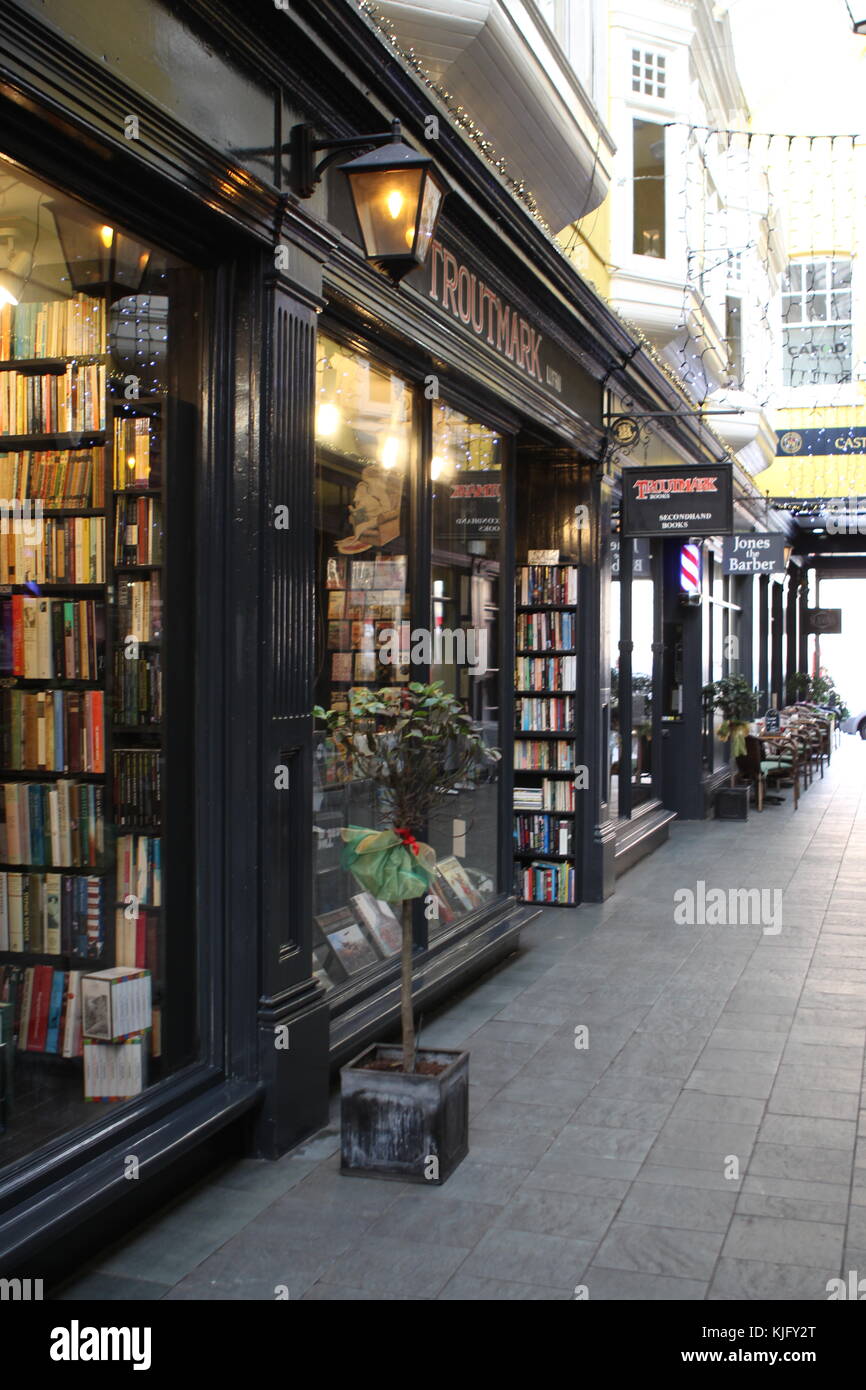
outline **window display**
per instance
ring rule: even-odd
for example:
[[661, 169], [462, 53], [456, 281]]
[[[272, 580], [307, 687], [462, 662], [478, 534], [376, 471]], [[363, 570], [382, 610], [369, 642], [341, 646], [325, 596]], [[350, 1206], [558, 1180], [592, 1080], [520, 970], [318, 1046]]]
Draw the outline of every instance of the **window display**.
[[[439, 401], [424, 404], [405, 378], [324, 334], [319, 339], [316, 418], [317, 652], [316, 703], [324, 709], [347, 708], [353, 689], [383, 689], [397, 703], [411, 681], [441, 681], [446, 691], [458, 698], [489, 747], [499, 746], [499, 593], [502, 535], [501, 440], [495, 432]], [[362, 777], [325, 734], [317, 734], [314, 801], [316, 974], [327, 989], [345, 984], [399, 954], [401, 924], [392, 906], [358, 890], [356, 879], [341, 867], [342, 829], [351, 825], [379, 827], [377, 788]], [[426, 939], [484, 907], [498, 892], [497, 842], [498, 780], [493, 764], [480, 781], [457, 788], [449, 798], [446, 814], [435, 815], [424, 837], [436, 851], [439, 869], [423, 910]], [[430, 508], [431, 578], [417, 576], [410, 507], [414, 468], [422, 463], [417, 445], [424, 410], [430, 410], [431, 453], [425, 469], [430, 489], [421, 506]], [[422, 625], [411, 597], [423, 584], [430, 587], [430, 625]]]
[[[180, 723], [191, 715], [183, 695], [174, 703], [171, 691], [183, 684], [182, 662], [166, 687], [163, 662], [169, 623], [188, 634], [192, 597], [166, 546], [165, 507], [170, 496], [187, 555], [192, 546], [185, 492], [173, 475], [175, 447], [191, 470], [195, 440], [181, 424], [170, 438], [167, 421], [181, 398], [197, 402], [196, 313], [197, 274], [7, 163], [0, 189], [0, 221], [16, 252], [20, 274], [0, 280], [0, 1028], [2, 1055], [0, 1166], [22, 1156], [92, 1117], [87, 1101], [113, 1101], [134, 1095], [195, 1055], [196, 1030], [192, 985], [195, 945], [186, 895], [193, 880], [192, 845], [167, 808], [172, 788], [187, 774], [166, 757], [165, 710]], [[185, 361], [177, 364], [171, 346], [183, 334]]]
[[[414, 397], [408, 382], [357, 353], [321, 335], [317, 363], [316, 447], [317, 576], [317, 658], [316, 703], [325, 708], [348, 707], [350, 692], [357, 687], [394, 689], [394, 697], [410, 678], [409, 497], [414, 448]], [[353, 770], [324, 734], [317, 737], [314, 804], [315, 858], [314, 914], [316, 975], [327, 989], [342, 983], [392, 955], [389, 913], [369, 895], [358, 894], [358, 883], [340, 865], [343, 826], [378, 824], [375, 788]]]

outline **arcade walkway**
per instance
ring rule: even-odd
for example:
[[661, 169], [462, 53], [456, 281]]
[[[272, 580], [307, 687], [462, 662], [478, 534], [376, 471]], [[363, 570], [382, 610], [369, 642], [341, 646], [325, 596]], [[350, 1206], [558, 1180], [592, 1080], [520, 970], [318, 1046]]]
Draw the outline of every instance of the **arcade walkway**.
[[[789, 801], [743, 823], [676, 824], [670, 843], [626, 876], [609, 903], [572, 912], [549, 910], [526, 932], [521, 953], [423, 1027], [422, 1042], [471, 1049], [472, 1153], [442, 1189], [339, 1176], [337, 1124], [275, 1165], [246, 1160], [226, 1168], [78, 1276], [61, 1298], [273, 1299], [279, 1284], [295, 1299], [572, 1299], [581, 1284], [591, 1300], [827, 1299], [827, 1280], [866, 1267], [866, 1117], [862, 1091], [866, 1020], [866, 744], [845, 735], [827, 774], [806, 792], [795, 815]], [[674, 893], [711, 887], [781, 890], [781, 926], [768, 891], [763, 925], [676, 924]], [[588, 1049], [575, 1048], [575, 1029], [588, 1027]]]

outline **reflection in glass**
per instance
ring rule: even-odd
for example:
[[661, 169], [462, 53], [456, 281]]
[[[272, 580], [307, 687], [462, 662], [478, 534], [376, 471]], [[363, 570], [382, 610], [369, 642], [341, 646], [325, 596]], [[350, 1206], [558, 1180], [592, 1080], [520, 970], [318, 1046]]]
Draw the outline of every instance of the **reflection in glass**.
[[[490, 746], [499, 746], [499, 620], [502, 525], [501, 440], [497, 433], [438, 400], [434, 406], [430, 477], [433, 515], [431, 622], [432, 649], [431, 679], [442, 681], [447, 690], [460, 699]], [[492, 897], [497, 887], [498, 795], [494, 768], [488, 780], [455, 796], [446, 814], [431, 826], [428, 837], [439, 855], [439, 918], [430, 922], [431, 933], [470, 913]]]

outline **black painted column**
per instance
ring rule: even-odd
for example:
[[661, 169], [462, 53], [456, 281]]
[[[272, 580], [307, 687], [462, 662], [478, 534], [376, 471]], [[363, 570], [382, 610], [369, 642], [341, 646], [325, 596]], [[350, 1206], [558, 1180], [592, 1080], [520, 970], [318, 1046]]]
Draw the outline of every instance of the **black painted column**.
[[797, 635], [799, 606], [798, 599], [801, 577], [801, 572], [798, 567], [792, 565], [787, 577], [786, 611], [785, 616], [786, 646], [785, 689], [789, 678], [797, 671], [798, 645]]
[[259, 1152], [275, 1157], [327, 1119], [329, 1099], [329, 1013], [322, 989], [312, 976], [312, 802], [314, 614], [314, 416], [317, 315], [321, 307], [321, 262], [327, 251], [308, 230], [308, 244], [291, 248], [291, 276], [270, 268], [266, 275], [264, 325], [267, 346], [262, 385], [265, 404], [262, 444], [262, 501], [263, 605], [260, 655], [263, 711], [260, 773], [262, 828], [262, 912], [258, 1020], [260, 1074], [267, 1092], [257, 1131]]
[[783, 584], [771, 581], [770, 593], [771, 603], [771, 694], [776, 696], [780, 708], [784, 703], [783, 678], [783, 639], [784, 627]]
[[608, 741], [610, 725], [610, 659], [609, 646], [610, 536], [613, 495], [612, 479], [595, 466], [578, 500], [589, 505], [590, 525], [581, 532], [589, 544], [581, 543], [581, 650], [584, 654], [583, 681], [586, 696], [583, 702], [583, 744], [588, 767], [589, 786], [577, 795], [582, 809], [582, 898], [586, 901], [603, 901], [615, 891], [616, 826], [610, 818], [607, 796]]
[[762, 694], [765, 709], [769, 704], [770, 678], [769, 652], [770, 642], [769, 599], [770, 578], [762, 575], [759, 579], [759, 661], [758, 684]]

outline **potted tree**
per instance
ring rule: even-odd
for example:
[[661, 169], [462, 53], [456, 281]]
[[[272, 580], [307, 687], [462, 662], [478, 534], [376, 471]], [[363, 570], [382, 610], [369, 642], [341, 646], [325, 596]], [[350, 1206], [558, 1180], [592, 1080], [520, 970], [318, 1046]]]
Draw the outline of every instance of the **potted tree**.
[[731, 766], [730, 789], [719, 791], [716, 800], [716, 812], [718, 817], [724, 819], [748, 819], [749, 786], [739, 788], [735, 786], [735, 760], [746, 753], [745, 738], [756, 712], [756, 698], [746, 679], [740, 675], [729, 675], [704, 688], [712, 707], [721, 711], [723, 719], [717, 731], [719, 739], [731, 742]]
[[431, 817], [453, 793], [487, 777], [500, 758], [499, 750], [488, 747], [459, 702], [438, 683], [411, 683], [405, 689], [353, 690], [347, 708], [314, 709], [338, 755], [348, 760], [357, 776], [370, 779], [375, 784], [382, 828], [344, 826], [342, 864], [373, 895], [399, 907], [402, 926], [401, 973], [401, 1046], [375, 1043], [341, 1070], [342, 1172], [443, 1183], [468, 1151], [468, 1053], [417, 1048], [412, 997], [413, 899], [429, 895], [437, 866], [433, 849], [419, 840]]

